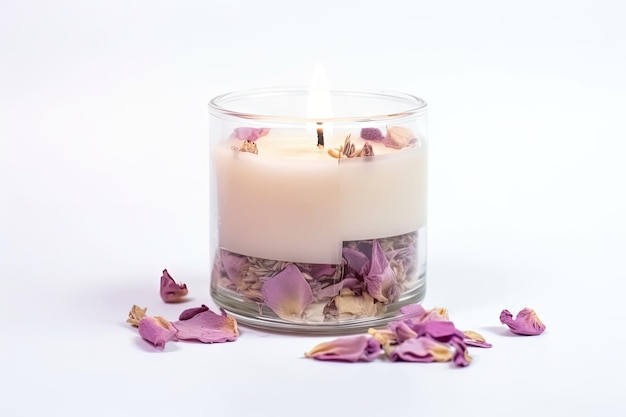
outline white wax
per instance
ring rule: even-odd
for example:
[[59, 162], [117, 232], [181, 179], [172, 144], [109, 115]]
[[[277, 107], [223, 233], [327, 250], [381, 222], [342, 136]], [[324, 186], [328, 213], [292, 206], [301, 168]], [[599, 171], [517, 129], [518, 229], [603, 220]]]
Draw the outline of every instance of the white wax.
[[[232, 150], [231, 146], [242, 145], [240, 140], [229, 140], [215, 145], [211, 152], [217, 181], [219, 247], [233, 252], [260, 258], [309, 263], [340, 264], [343, 241], [388, 237], [416, 231], [426, 224], [427, 157], [425, 145], [399, 150], [389, 149], [378, 143], [369, 142], [374, 146], [374, 158], [333, 158], [328, 155], [327, 149], [340, 146], [346, 135], [336, 131], [332, 140], [326, 137], [326, 150], [316, 149], [316, 140], [302, 132], [275, 129], [257, 140], [259, 155]], [[356, 133], [351, 134], [354, 142], [359, 150], [364, 142]]]

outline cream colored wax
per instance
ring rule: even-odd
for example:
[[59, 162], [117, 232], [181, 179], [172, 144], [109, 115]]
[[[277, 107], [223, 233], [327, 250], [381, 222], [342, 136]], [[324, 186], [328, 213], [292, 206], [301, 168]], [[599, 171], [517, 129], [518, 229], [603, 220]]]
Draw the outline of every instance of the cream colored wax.
[[[220, 143], [211, 151], [216, 172], [218, 211], [219, 245], [223, 249], [253, 257], [308, 263], [340, 264], [343, 241], [388, 237], [415, 231], [426, 225], [426, 197], [427, 163], [425, 145], [397, 150], [390, 149], [372, 141], [375, 156], [371, 158], [331, 158], [326, 150], [340, 145], [345, 138], [345, 133], [335, 132], [332, 140], [326, 139], [326, 149], [317, 149], [314, 140], [304, 132], [274, 129], [257, 141], [259, 154], [234, 151], [231, 146], [242, 145], [240, 140], [231, 140]], [[353, 141], [359, 150], [365, 142], [352, 133]]]

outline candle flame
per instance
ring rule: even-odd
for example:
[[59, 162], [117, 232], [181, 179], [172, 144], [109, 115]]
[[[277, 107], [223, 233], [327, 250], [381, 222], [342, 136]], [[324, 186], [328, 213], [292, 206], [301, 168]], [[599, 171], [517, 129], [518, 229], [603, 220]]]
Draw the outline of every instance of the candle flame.
[[[332, 101], [326, 73], [322, 65], [318, 64], [315, 68], [310, 84], [306, 116], [311, 119], [323, 119], [332, 117], [333, 113], [332, 108]], [[323, 138], [332, 138], [332, 124], [320, 122], [311, 122], [307, 123], [307, 131], [309, 136], [316, 137], [319, 145], [321, 140], [323, 146]]]

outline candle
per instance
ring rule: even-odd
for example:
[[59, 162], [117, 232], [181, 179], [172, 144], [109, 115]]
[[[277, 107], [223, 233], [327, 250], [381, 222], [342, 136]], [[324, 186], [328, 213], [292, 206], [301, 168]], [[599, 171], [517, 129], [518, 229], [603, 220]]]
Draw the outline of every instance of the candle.
[[211, 247], [215, 254], [211, 287], [214, 300], [246, 324], [296, 331], [341, 331], [347, 328], [369, 326], [391, 319], [402, 305], [422, 300], [425, 290], [425, 244], [427, 172], [426, 105], [421, 99], [399, 93], [345, 92], [328, 93], [326, 102], [332, 101], [334, 114], [311, 105], [312, 87], [307, 97], [306, 90], [269, 89], [227, 94], [211, 101], [211, 141], [212, 191], [211, 195], [214, 235]]

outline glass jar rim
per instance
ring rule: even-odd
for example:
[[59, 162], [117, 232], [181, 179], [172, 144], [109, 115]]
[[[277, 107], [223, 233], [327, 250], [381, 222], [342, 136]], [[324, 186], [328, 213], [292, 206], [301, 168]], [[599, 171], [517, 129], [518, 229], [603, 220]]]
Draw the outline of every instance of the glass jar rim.
[[209, 110], [213, 115], [246, 119], [282, 122], [310, 123], [314, 122], [333, 123], [343, 123], [373, 121], [389, 121], [421, 116], [426, 112], [427, 104], [425, 100], [410, 94], [387, 90], [330, 90], [331, 97], [335, 98], [348, 97], [353, 97], [365, 100], [382, 99], [404, 104], [401, 109], [391, 112], [376, 112], [346, 116], [322, 117], [290, 116], [282, 114], [265, 114], [258, 112], [241, 111], [229, 106], [240, 100], [285, 96], [308, 96], [310, 87], [295, 86], [293, 87], [277, 87], [249, 89], [236, 91], [219, 95], [209, 101]]

